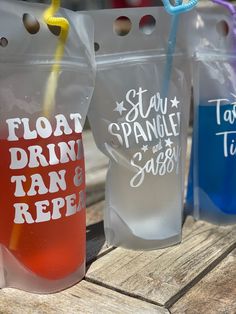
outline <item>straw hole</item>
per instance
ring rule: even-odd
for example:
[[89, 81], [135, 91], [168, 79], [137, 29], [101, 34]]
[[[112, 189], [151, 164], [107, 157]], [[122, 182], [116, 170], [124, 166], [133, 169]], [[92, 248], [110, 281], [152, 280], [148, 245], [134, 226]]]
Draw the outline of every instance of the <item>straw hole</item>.
[[48, 28], [53, 35], [58, 36], [60, 35], [61, 31], [61, 27], [59, 26], [46, 25], [48, 26]]
[[26, 12], [23, 16], [23, 23], [25, 27], [25, 28], [30, 34], [34, 34], [38, 33], [40, 29], [40, 25], [37, 19], [33, 16], [27, 13]]
[[95, 52], [98, 52], [100, 50], [100, 46], [96, 41], [94, 44], [94, 48]]
[[7, 38], [3, 37], [0, 39], [0, 46], [5, 48], [6, 47], [8, 46], [8, 42]]
[[229, 33], [229, 27], [228, 23], [224, 20], [219, 21], [216, 25], [216, 29], [219, 35], [221, 35], [223, 37], [227, 37], [227, 36]]
[[156, 26], [156, 19], [151, 15], [146, 15], [142, 17], [139, 24], [139, 27], [142, 32], [147, 35], [151, 35], [154, 31]]
[[119, 16], [114, 22], [113, 27], [114, 33], [115, 33], [120, 36], [124, 36], [128, 35], [131, 30], [132, 26], [132, 22], [131, 21], [128, 17], [124, 16]]

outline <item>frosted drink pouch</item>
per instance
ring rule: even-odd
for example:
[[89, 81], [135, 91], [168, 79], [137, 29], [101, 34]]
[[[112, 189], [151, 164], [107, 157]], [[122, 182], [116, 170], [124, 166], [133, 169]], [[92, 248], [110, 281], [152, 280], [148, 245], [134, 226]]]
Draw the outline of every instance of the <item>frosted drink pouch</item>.
[[188, 213], [191, 213], [196, 219], [200, 219], [219, 224], [230, 224], [236, 222], [236, 171], [235, 167], [236, 143], [236, 60], [234, 56], [235, 42], [235, 35], [233, 31], [233, 19], [223, 7], [218, 8], [218, 15], [215, 7], [205, 11], [199, 10], [197, 19], [202, 21], [202, 25], [198, 30], [201, 34], [202, 40], [197, 47], [195, 57], [193, 60], [194, 112], [194, 126], [193, 137], [192, 156], [186, 205]]
[[28, 291], [45, 293], [57, 291], [70, 286], [84, 277], [85, 269], [85, 176], [82, 135], [82, 131], [94, 85], [93, 28], [91, 18], [64, 10], [59, 11], [56, 15], [65, 17], [58, 22], [69, 22], [68, 36], [62, 37], [63, 27], [47, 25], [45, 21], [47, 7], [43, 5], [33, 5], [22, 2], [6, 1], [0, 0], [0, 144], [1, 149], [0, 168], [0, 218], [0, 286], [20, 288]]
[[[190, 83], [187, 58], [184, 47], [184, 34], [180, 31], [178, 35], [179, 40], [173, 55], [173, 63], [169, 80], [165, 81], [168, 64], [166, 55], [170, 30], [171, 18], [163, 8], [146, 8], [125, 10], [127, 16], [123, 17], [124, 11], [120, 10], [111, 10], [91, 13], [95, 23], [95, 41], [97, 68], [96, 86], [89, 113], [89, 117], [93, 133], [98, 147], [110, 160], [106, 183], [106, 203], [104, 216], [106, 240], [109, 245], [120, 246], [133, 249], [155, 249], [178, 243], [181, 239], [183, 199], [183, 187], [184, 165], [190, 97]], [[183, 19], [181, 15], [178, 28], [183, 29]]]

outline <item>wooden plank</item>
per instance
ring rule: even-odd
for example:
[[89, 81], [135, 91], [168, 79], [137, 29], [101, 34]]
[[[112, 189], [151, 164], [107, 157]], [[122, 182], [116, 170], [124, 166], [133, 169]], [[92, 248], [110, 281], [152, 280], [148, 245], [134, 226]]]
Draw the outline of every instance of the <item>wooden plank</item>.
[[103, 200], [104, 200], [105, 196], [105, 183], [103, 182], [104, 183], [99, 186], [94, 186], [90, 185], [86, 190], [86, 205], [89, 206], [93, 205], [94, 204]]
[[89, 264], [93, 261], [99, 258], [106, 253], [112, 250], [110, 249], [112, 248], [106, 246], [103, 224], [103, 212], [104, 204], [105, 202], [103, 201], [87, 208], [87, 229], [86, 233], [87, 239], [87, 264]]
[[87, 259], [86, 257], [87, 264], [89, 264], [93, 261], [96, 260], [105, 254], [111, 251], [112, 249], [113, 248], [107, 246], [105, 240], [105, 238], [103, 230], [103, 224], [101, 221], [100, 223], [87, 227], [87, 248], [86, 246], [87, 252]]
[[231, 314], [236, 313], [236, 250], [235, 250], [229, 255], [213, 270], [196, 285], [181, 299], [171, 308], [171, 313], [176, 314], [197, 314], [201, 313], [214, 314]]
[[89, 206], [86, 211], [87, 237], [87, 263], [90, 263], [104, 254], [110, 251], [110, 248], [107, 247], [105, 243], [105, 238], [103, 229], [103, 225], [100, 223], [103, 219], [103, 212], [104, 202], [96, 203], [104, 199], [105, 189], [105, 176], [106, 176], [108, 160], [97, 148], [92, 135], [91, 131], [85, 131], [83, 135], [84, 146], [85, 154], [86, 174], [87, 196], [86, 204]]
[[104, 288], [84, 281], [72, 288], [60, 293], [51, 295], [35, 295], [12, 289], [5, 289], [0, 292], [0, 313], [9, 314], [44, 314], [79, 313], [88, 314], [101, 313], [105, 314], [107, 313], [128, 314], [137, 312], [141, 314], [144, 313], [148, 314], [155, 313], [164, 314], [169, 313], [168, 311], [155, 305], [146, 303]]
[[105, 237], [103, 229], [103, 222], [101, 222], [94, 225], [90, 225], [87, 229], [87, 264], [89, 264], [95, 260], [96, 260], [105, 254], [106, 254], [112, 250], [114, 249], [112, 247], [108, 247], [105, 241]]
[[108, 161], [107, 157], [98, 150], [94, 141], [91, 131], [85, 131], [83, 135], [84, 147], [85, 155], [86, 177], [87, 196], [86, 201], [87, 206], [88, 206], [105, 199], [105, 181], [107, 170], [108, 165]]
[[85, 155], [86, 175], [86, 179], [88, 191], [90, 192], [93, 187], [104, 186], [105, 178], [107, 170], [108, 162], [108, 158], [102, 153], [98, 150], [94, 141], [91, 131], [86, 131], [83, 133], [84, 151]]
[[103, 211], [105, 204], [105, 202], [103, 201], [98, 203], [91, 205], [93, 206], [88, 207], [86, 211], [86, 222], [87, 226], [95, 224], [100, 222], [103, 221]]
[[87, 275], [88, 280], [105, 285], [133, 296], [137, 296], [155, 303], [168, 306], [178, 298], [190, 288], [194, 282], [201, 279], [205, 274], [206, 270], [210, 270], [226, 254], [236, 246], [236, 226], [218, 227], [201, 221], [195, 222], [189, 217], [184, 227], [183, 234], [183, 244], [166, 249], [146, 252], [132, 251], [119, 248], [111, 252], [92, 264]]
[[88, 171], [90, 171], [90, 169], [98, 168], [100, 167], [101, 168], [106, 165], [107, 165], [108, 161], [108, 158], [97, 148], [91, 131], [85, 131], [83, 134], [84, 151], [85, 155], [86, 165]]

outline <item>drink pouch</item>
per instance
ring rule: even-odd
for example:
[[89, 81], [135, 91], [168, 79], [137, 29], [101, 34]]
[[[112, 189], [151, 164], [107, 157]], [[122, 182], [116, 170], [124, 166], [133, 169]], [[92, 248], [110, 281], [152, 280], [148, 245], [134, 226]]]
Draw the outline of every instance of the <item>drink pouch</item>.
[[[179, 39], [173, 57], [173, 62], [170, 80], [165, 82], [167, 66], [167, 49], [170, 30], [171, 18], [163, 8], [147, 8], [143, 9], [129, 9], [125, 11], [126, 17], [123, 10], [111, 10], [90, 13], [95, 21], [95, 41], [97, 68], [96, 86], [89, 113], [89, 118], [97, 146], [110, 160], [106, 183], [106, 202], [104, 219], [106, 239], [109, 245], [118, 246], [134, 249], [152, 249], [164, 247], [179, 242], [181, 235], [183, 199], [182, 195], [183, 189], [184, 162], [185, 156], [190, 95], [190, 83], [187, 58], [184, 52], [185, 38], [181, 31], [177, 34]], [[179, 22], [179, 30], [183, 29], [183, 19], [181, 15]], [[163, 90], [169, 91], [164, 94]]]
[[198, 10], [198, 20], [202, 20], [202, 25], [199, 29], [202, 40], [196, 48], [196, 53], [193, 61], [194, 111], [194, 120], [193, 141], [190, 171], [187, 198], [186, 202], [187, 212], [193, 215], [196, 219], [200, 219], [219, 224], [230, 224], [236, 222], [236, 203], [235, 197], [236, 191], [235, 187], [236, 175], [234, 164], [235, 160], [236, 149], [235, 144], [236, 140], [235, 111], [236, 98], [235, 94], [236, 82], [236, 60], [233, 54], [235, 42], [232, 25], [233, 20], [226, 10], [221, 7], [217, 9], [212, 5], [211, 10]]
[[[62, 9], [58, 14], [70, 21], [70, 28], [65, 47], [60, 46], [60, 27], [47, 27], [43, 17], [47, 7], [43, 5], [35, 5], [17, 1], [1, 0], [0, 11], [0, 132], [1, 153], [0, 166], [1, 171], [0, 208], [0, 286], [20, 288], [28, 291], [45, 293], [57, 291], [70, 286], [84, 277], [85, 269], [85, 235], [86, 231], [85, 214], [85, 175], [82, 136], [82, 131], [94, 85], [93, 28], [91, 18]], [[65, 49], [61, 62], [58, 61], [58, 50], [62, 55], [61, 48]]]

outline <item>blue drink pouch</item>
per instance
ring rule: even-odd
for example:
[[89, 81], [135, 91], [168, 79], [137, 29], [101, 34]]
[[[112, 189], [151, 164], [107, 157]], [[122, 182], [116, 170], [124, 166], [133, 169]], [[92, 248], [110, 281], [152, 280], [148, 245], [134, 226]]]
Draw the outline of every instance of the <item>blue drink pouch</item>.
[[[206, 20], [202, 19], [202, 30], [206, 28], [205, 34], [207, 34], [208, 38], [203, 38], [201, 46], [197, 50], [193, 63], [194, 102], [195, 106], [194, 113], [195, 118], [193, 136], [192, 154], [186, 205], [187, 209], [187, 213], [192, 213], [195, 218], [204, 220], [218, 224], [230, 224], [236, 222], [236, 170], [235, 166], [236, 150], [236, 59], [230, 51], [233, 51], [234, 39], [233, 30], [229, 29], [232, 21], [226, 11], [222, 10], [222, 18], [218, 15], [213, 19], [212, 13], [204, 14]], [[210, 28], [211, 37], [207, 32]], [[202, 15], [199, 10], [199, 17]]]

